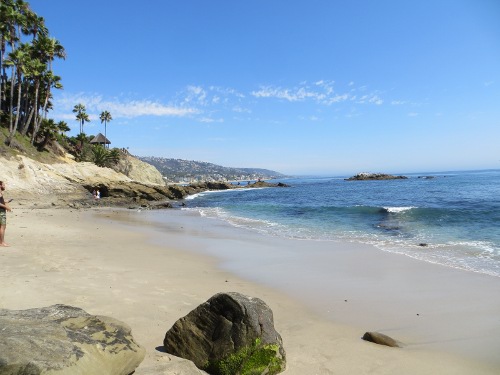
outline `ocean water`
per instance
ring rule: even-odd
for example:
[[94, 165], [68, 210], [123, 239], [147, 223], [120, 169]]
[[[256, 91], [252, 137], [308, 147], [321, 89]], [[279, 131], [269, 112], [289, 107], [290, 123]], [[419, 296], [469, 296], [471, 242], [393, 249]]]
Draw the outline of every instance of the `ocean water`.
[[227, 191], [202, 193], [188, 198], [186, 209], [198, 211], [202, 216], [223, 220], [237, 227], [241, 227], [267, 235], [306, 240], [328, 241], [343, 240], [372, 244], [381, 250], [402, 254], [424, 261], [500, 277], [500, 170], [485, 171], [409, 174], [407, 180], [367, 181], [346, 181], [340, 177], [307, 177], [279, 180], [291, 186], [287, 188], [241, 189]]

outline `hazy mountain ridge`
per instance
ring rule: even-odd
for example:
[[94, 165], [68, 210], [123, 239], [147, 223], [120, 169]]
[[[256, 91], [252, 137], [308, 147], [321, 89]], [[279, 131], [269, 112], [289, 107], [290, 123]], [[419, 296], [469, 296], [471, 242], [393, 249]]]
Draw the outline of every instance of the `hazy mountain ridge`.
[[237, 168], [225, 167], [207, 162], [168, 158], [158, 157], [153, 156], [141, 157], [135, 156], [139, 159], [156, 167], [167, 180], [173, 182], [188, 182], [193, 180], [204, 181], [233, 180], [252, 180], [260, 178], [267, 179], [285, 177], [285, 175], [275, 171], [259, 168]]

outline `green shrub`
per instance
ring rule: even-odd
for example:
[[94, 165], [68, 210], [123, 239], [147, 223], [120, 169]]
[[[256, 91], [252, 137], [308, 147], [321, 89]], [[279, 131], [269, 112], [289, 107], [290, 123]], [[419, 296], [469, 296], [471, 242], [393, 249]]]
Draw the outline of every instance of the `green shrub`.
[[110, 167], [115, 164], [120, 160], [120, 154], [118, 149], [107, 150], [101, 145], [96, 145], [92, 147], [90, 160], [100, 167]]

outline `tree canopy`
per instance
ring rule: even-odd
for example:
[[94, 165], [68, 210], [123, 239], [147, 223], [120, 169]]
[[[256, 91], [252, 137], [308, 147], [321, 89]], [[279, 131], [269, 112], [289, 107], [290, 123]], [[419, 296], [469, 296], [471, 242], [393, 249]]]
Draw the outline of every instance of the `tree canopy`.
[[[6, 129], [5, 143], [8, 147], [22, 147], [13, 140], [19, 136], [25, 138], [40, 151], [44, 150], [48, 144], [61, 145], [79, 161], [91, 161], [101, 166], [113, 165], [118, 161], [120, 153], [118, 149], [109, 150], [101, 146], [93, 146], [88, 142], [94, 137], [87, 137], [84, 132], [84, 124], [91, 121], [84, 104], [79, 103], [74, 106], [73, 111], [80, 128], [79, 136], [69, 138], [64, 134], [71, 130], [65, 121], [57, 122], [47, 116], [52, 108], [52, 90], [62, 89], [61, 78], [53, 72], [53, 62], [57, 59], [66, 59], [66, 51], [57, 39], [51, 36], [44, 22], [44, 18], [37, 15], [25, 0], [0, 0], [0, 127]], [[107, 123], [113, 119], [109, 111], [103, 111], [99, 117], [105, 128], [105, 136]]]
[[66, 56], [64, 48], [57, 39], [50, 37], [49, 32], [44, 23], [44, 19], [32, 11], [28, 3], [22, 0], [2, 0], [0, 6], [0, 123], [9, 129], [7, 144], [10, 145], [16, 133], [30, 136], [32, 144], [42, 138], [43, 143], [47, 137], [41, 131], [42, 120], [47, 120], [48, 113], [51, 108], [52, 89], [62, 89], [61, 77], [55, 75], [52, 69], [52, 64], [55, 59], [64, 59]]

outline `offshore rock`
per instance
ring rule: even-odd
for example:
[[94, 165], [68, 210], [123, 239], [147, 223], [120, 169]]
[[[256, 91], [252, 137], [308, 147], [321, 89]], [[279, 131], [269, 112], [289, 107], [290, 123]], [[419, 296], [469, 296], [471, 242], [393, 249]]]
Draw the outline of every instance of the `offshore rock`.
[[215, 295], [175, 323], [165, 336], [164, 345], [166, 352], [193, 361], [197, 367], [213, 375], [242, 374], [267, 374], [272, 375], [284, 371], [286, 364], [286, 358], [281, 337], [274, 327], [273, 315], [271, 310], [264, 301], [233, 292], [228, 292]]
[[288, 185], [280, 182], [278, 183], [271, 183], [264, 181], [258, 181], [254, 183], [248, 185], [245, 187], [253, 188], [272, 187], [291, 187]]
[[109, 317], [91, 315], [78, 308], [60, 304], [47, 307], [24, 310], [14, 310], [0, 309], [0, 374], [23, 375], [51, 374], [56, 375], [87, 374], [112, 375], [128, 375], [134, 372], [145, 356], [145, 350], [134, 341], [129, 327], [121, 322]]
[[374, 173], [369, 173], [363, 172], [349, 178], [345, 179], [347, 181], [355, 181], [376, 180], [387, 180], [402, 179], [406, 179], [409, 177], [403, 176], [396, 176], [388, 174]]
[[388, 336], [378, 332], [366, 332], [362, 338], [363, 340], [367, 341], [381, 345], [383, 345], [391, 347], [401, 347], [402, 345], [401, 343]]
[[226, 190], [230, 189], [235, 188], [235, 186], [227, 182], [199, 182], [201, 183], [190, 184], [189, 187], [194, 189], [209, 190]]

